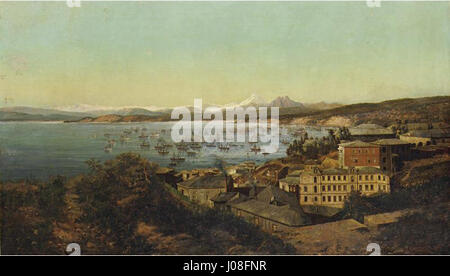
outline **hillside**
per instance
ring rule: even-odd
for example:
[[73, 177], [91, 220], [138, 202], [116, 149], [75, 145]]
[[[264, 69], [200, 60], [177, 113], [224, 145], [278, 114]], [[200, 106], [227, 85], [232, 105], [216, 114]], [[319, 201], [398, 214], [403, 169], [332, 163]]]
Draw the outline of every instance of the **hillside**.
[[87, 161], [92, 172], [71, 179], [55, 178], [46, 183], [29, 182], [25, 183], [1, 183], [0, 188], [3, 202], [0, 217], [2, 224], [2, 254], [63, 254], [67, 244], [74, 242], [80, 243], [83, 255], [96, 254], [197, 254], [201, 255], [220, 254], [292, 254], [294, 249], [277, 238], [263, 232], [258, 228], [237, 217], [207, 208], [201, 208], [185, 199], [170, 186], [162, 182], [154, 173], [158, 166], [135, 154], [121, 154], [114, 159], [101, 163], [93, 160]]
[[166, 121], [170, 119], [169, 115], [160, 116], [158, 117], [142, 115], [129, 115], [123, 116], [121, 115], [112, 114], [108, 115], [105, 115], [97, 117], [88, 117], [78, 120], [68, 120], [64, 122], [69, 123], [106, 123], [137, 122], [151, 122]]
[[380, 102], [381, 103], [367, 103], [353, 104], [327, 110], [306, 112], [302, 111], [295, 113], [296, 109], [280, 112], [280, 120], [284, 123], [295, 123], [311, 125], [338, 126], [346, 126], [357, 125], [363, 123], [374, 123], [387, 126], [398, 120], [407, 120], [411, 122], [444, 121], [450, 121], [450, 115], [449, 110], [450, 104], [450, 96], [438, 96], [434, 97], [400, 99]]

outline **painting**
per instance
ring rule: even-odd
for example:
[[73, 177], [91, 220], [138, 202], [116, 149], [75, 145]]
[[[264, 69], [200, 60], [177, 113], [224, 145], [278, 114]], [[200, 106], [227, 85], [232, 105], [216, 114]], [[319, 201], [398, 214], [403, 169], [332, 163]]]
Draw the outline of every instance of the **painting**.
[[[446, 255], [450, 253], [449, 214], [450, 83], [448, 2], [312, 1], [213, 1], [209, 2], [147, 1], [9, 1], [0, 3], [0, 255], [409, 255]], [[186, 270], [202, 270], [201, 264], [186, 263]], [[220, 270], [214, 264], [205, 264], [204, 270]]]

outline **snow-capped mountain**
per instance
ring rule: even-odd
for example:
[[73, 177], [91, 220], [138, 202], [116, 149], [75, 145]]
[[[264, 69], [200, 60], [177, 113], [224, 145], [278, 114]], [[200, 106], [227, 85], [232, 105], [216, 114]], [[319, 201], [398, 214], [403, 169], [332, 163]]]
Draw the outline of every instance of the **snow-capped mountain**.
[[268, 104], [265, 99], [258, 95], [254, 93], [253, 93], [249, 98], [243, 101], [238, 105], [241, 106], [268, 106]]

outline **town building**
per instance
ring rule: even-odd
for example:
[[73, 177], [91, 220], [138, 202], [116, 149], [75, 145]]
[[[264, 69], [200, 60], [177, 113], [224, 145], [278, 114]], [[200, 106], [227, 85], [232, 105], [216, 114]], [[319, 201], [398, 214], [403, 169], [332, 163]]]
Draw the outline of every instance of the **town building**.
[[338, 149], [339, 153], [339, 163], [341, 168], [356, 167], [365, 167], [369, 166], [374, 167], [380, 167], [380, 149], [379, 145], [357, 140], [359, 141], [354, 141], [340, 144]]
[[380, 158], [379, 156], [380, 164], [379, 168], [386, 172], [387, 172], [391, 175], [398, 171], [401, 167], [403, 161], [411, 160], [412, 157], [411, 144], [408, 142], [403, 141], [399, 139], [381, 139], [372, 143], [380, 147]]
[[402, 140], [389, 138], [391, 139], [380, 139], [373, 142], [354, 141], [340, 144], [338, 149], [339, 153], [339, 167], [344, 169], [352, 167], [358, 168], [367, 167], [372, 167], [379, 168], [390, 176], [391, 176], [400, 169], [403, 161], [410, 160], [412, 156], [411, 151], [411, 144]]
[[221, 192], [217, 195], [210, 199], [210, 206], [213, 208], [223, 211], [231, 211], [231, 206], [232, 204], [236, 204], [248, 200], [248, 197], [240, 192], [233, 191], [231, 192]]
[[441, 143], [450, 143], [450, 128], [438, 128], [440, 129], [418, 130], [414, 130], [407, 133], [399, 136], [400, 140], [413, 144], [417, 147], [420, 147], [428, 145], [435, 145]]
[[220, 175], [206, 175], [198, 177], [193, 178], [186, 181], [181, 182], [177, 184], [177, 190], [183, 195], [187, 197], [192, 201], [198, 204], [206, 206], [211, 206], [210, 199], [215, 197], [220, 193], [227, 192], [232, 190], [232, 182], [229, 177], [222, 174]]
[[350, 128], [349, 129], [352, 140], [359, 140], [363, 141], [368, 142], [374, 141], [380, 139], [395, 138], [396, 134], [394, 132], [391, 128], [386, 128], [376, 124], [360, 124], [360, 125]]
[[364, 167], [360, 168], [349, 168], [345, 169], [339, 168], [321, 170], [317, 167], [312, 170], [306, 170], [300, 175], [298, 183], [298, 197], [301, 206], [311, 205], [316, 206], [325, 206], [338, 208], [342, 208], [349, 195], [353, 191], [358, 191], [365, 196], [370, 196], [379, 193], [390, 193], [390, 180], [389, 176], [379, 169], [372, 167]]
[[256, 196], [246, 201], [233, 204], [231, 204], [231, 210], [236, 216], [241, 217], [261, 228], [265, 231], [272, 232], [284, 228], [298, 227], [311, 224], [310, 218], [304, 213], [297, 200], [294, 194], [285, 192], [274, 186], [268, 186]]
[[186, 181], [190, 179], [196, 178], [196, 177], [209, 175], [211, 175], [209, 176], [222, 174], [222, 172], [217, 168], [202, 168], [198, 169], [188, 170], [183, 170], [178, 173], [177, 176], [181, 177], [182, 181]]

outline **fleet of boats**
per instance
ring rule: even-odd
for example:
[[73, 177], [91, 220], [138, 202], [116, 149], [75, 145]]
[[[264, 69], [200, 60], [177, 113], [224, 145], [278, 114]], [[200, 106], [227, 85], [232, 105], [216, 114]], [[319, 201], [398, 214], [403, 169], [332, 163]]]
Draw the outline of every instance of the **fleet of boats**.
[[[262, 150], [259, 142], [249, 141], [245, 143], [237, 142], [228, 143], [210, 142], [204, 142], [182, 141], [178, 143], [173, 143], [167, 142], [164, 138], [170, 137], [170, 129], [163, 129], [156, 131], [149, 131], [144, 127], [133, 127], [122, 130], [120, 134], [106, 133], [103, 134], [106, 144], [104, 148], [105, 153], [112, 153], [118, 140], [122, 146], [138, 141], [138, 149], [149, 151], [156, 151], [159, 155], [164, 156], [172, 154], [167, 160], [170, 161], [169, 166], [174, 167], [183, 162], [189, 157], [189, 160], [197, 158], [203, 154], [216, 150], [225, 153], [238, 150], [249, 149], [246, 153], [249, 157], [249, 153], [260, 154], [264, 156], [270, 155], [270, 153]], [[289, 134], [280, 136], [280, 143], [287, 146], [291, 143], [292, 139], [304, 134], [307, 130], [300, 128], [289, 130]], [[97, 138], [97, 134], [91, 138]]]

